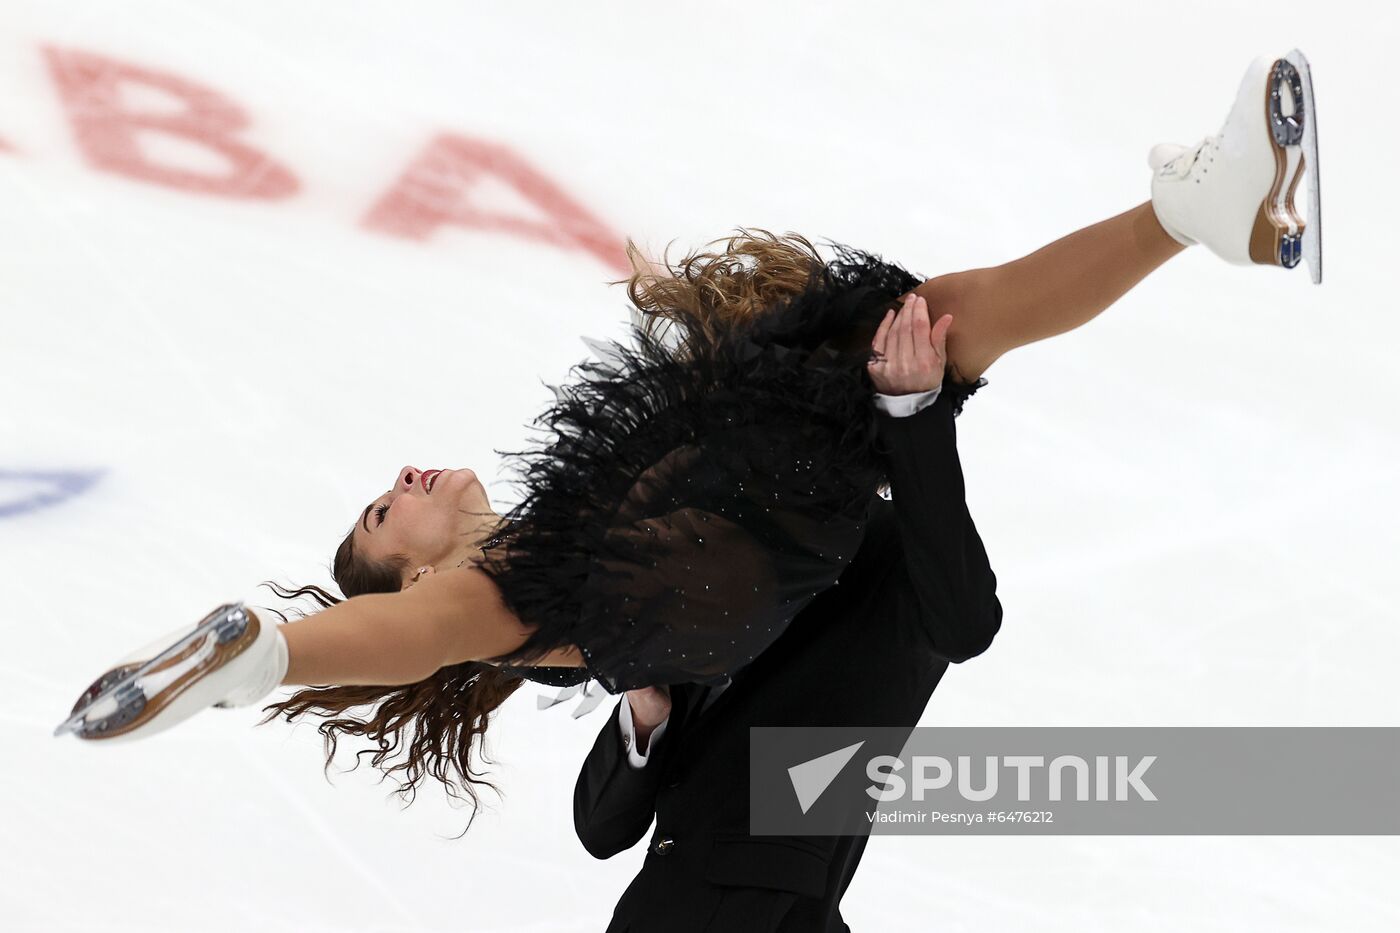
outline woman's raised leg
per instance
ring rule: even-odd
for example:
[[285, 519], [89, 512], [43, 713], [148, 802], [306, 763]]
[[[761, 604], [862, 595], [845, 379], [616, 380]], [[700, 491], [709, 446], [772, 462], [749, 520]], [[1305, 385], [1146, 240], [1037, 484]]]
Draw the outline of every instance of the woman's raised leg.
[[1008, 350], [1074, 329], [1101, 313], [1155, 269], [1186, 248], [1163, 230], [1149, 201], [1118, 215], [1075, 232], [1012, 262], [930, 278], [914, 290], [928, 302], [931, 321], [948, 312], [955, 318], [946, 338], [951, 375], [959, 382], [974, 382], [993, 362]]
[[[1103, 311], [1146, 276], [1191, 243], [1201, 243], [1229, 263], [1293, 268], [1306, 257], [1314, 285], [1321, 282], [1321, 217], [1317, 175], [1317, 130], [1310, 64], [1297, 48], [1284, 56], [1262, 55], [1250, 64], [1236, 91], [1235, 101], [1221, 129], [1192, 148], [1163, 142], [1152, 148], [1147, 161], [1153, 170], [1152, 199], [1130, 210], [1075, 232], [1013, 262], [929, 279], [915, 290], [926, 299], [933, 321], [946, 312], [955, 315], [946, 344], [953, 378], [970, 383], [1007, 350], [1077, 328]], [[1293, 197], [1303, 178], [1309, 178], [1307, 216], [1298, 213]]]

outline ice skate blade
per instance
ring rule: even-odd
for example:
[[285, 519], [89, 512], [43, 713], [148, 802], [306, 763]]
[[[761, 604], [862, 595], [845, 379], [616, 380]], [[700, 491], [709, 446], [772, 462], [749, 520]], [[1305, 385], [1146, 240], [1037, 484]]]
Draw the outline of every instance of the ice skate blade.
[[1318, 154], [1318, 129], [1316, 103], [1309, 61], [1301, 50], [1294, 48], [1284, 58], [1296, 71], [1306, 118], [1303, 124], [1301, 144], [1304, 161], [1308, 167], [1307, 192], [1307, 225], [1303, 233], [1302, 254], [1308, 265], [1312, 282], [1319, 285], [1322, 280], [1322, 223], [1320, 199], [1320, 166]]
[[[1296, 49], [1273, 62], [1265, 85], [1263, 105], [1265, 122], [1270, 135], [1269, 141], [1275, 160], [1275, 176], [1267, 196], [1260, 204], [1251, 233], [1249, 248], [1250, 259], [1255, 263], [1293, 269], [1306, 257], [1314, 284], [1321, 282], [1321, 223], [1317, 179], [1316, 118], [1307, 59]], [[1306, 217], [1299, 213], [1295, 200], [1298, 187], [1306, 175], [1308, 179], [1308, 212]]]
[[[70, 731], [80, 738], [90, 740], [111, 739], [126, 735], [150, 722], [175, 699], [207, 672], [223, 666], [255, 642], [259, 632], [259, 621], [239, 604], [227, 604], [211, 612], [191, 631], [148, 660], [128, 662], [108, 670], [80, 695], [69, 717], [54, 730], [55, 737]], [[143, 681], [164, 672], [174, 676], [167, 683], [149, 686]]]
[[1300, 76], [1295, 66], [1284, 58], [1272, 62], [1264, 90], [1264, 119], [1270, 135], [1269, 143], [1275, 160], [1274, 179], [1267, 195], [1258, 208], [1250, 239], [1249, 254], [1253, 263], [1294, 268], [1301, 259], [1305, 220], [1297, 213], [1294, 203], [1296, 188], [1308, 165], [1301, 147], [1305, 126], [1310, 120], [1303, 97]]

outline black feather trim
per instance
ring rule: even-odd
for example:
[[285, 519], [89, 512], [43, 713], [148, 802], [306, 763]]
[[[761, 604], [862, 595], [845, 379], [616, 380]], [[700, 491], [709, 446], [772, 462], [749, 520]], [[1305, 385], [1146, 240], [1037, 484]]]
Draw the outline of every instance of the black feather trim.
[[[592, 676], [615, 693], [620, 684], [617, 674], [641, 633], [610, 631], [605, 620], [587, 618], [587, 589], [605, 559], [626, 559], [608, 539], [609, 530], [634, 503], [646, 473], [687, 447], [711, 452], [711, 475], [727, 482], [801, 458], [812, 462], [811, 480], [787, 491], [804, 509], [859, 518], [888, 473], [876, 448], [875, 394], [866, 369], [873, 337], [885, 312], [922, 281], [899, 266], [846, 246], [832, 243], [837, 259], [816, 266], [804, 291], [752, 317], [715, 330], [677, 314], [684, 339], [682, 353], [634, 325], [631, 346], [610, 342], [602, 356], [576, 365], [577, 378], [553, 390], [557, 401], [534, 421], [547, 437], [522, 451], [496, 451], [525, 493], [521, 503], [504, 516], [479, 565], [495, 579], [510, 610], [536, 630], [522, 647], [498, 660], [531, 677], [529, 664], [552, 649], [578, 644], [588, 660], [587, 671], [540, 669], [540, 679], [559, 684]], [[642, 506], [652, 512], [686, 507], [689, 493], [674, 477], [669, 488], [648, 488]], [[964, 386], [944, 380], [956, 409], [986, 381]], [[764, 439], [764, 451], [744, 450], [742, 465], [725, 460], [742, 438], [750, 446], [755, 436]]]

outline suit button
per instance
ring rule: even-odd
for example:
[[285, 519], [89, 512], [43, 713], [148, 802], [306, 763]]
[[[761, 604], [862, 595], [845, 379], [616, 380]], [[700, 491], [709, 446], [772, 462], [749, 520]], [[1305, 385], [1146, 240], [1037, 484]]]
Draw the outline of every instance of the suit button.
[[652, 852], [657, 855], [664, 855], [669, 853], [675, 846], [675, 840], [669, 837], [663, 837], [656, 842], [652, 848]]

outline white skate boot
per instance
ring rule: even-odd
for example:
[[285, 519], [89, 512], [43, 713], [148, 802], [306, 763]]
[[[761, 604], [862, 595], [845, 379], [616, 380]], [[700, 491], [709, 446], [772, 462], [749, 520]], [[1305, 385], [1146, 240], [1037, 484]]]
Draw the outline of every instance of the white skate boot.
[[[1198, 242], [1231, 263], [1276, 265], [1290, 270], [1306, 257], [1314, 284], [1321, 281], [1321, 225], [1316, 114], [1309, 64], [1301, 52], [1295, 49], [1282, 58], [1266, 56], [1255, 59], [1241, 81], [1235, 102], [1218, 136], [1209, 136], [1193, 148], [1163, 143], [1153, 147], [1147, 159], [1154, 172], [1151, 189], [1152, 203], [1159, 222], [1172, 237], [1186, 246]], [[1294, 201], [1299, 182], [1307, 176], [1308, 208], [1306, 218], [1298, 213]]]
[[278, 687], [289, 665], [286, 642], [276, 623], [260, 619], [240, 604], [227, 604], [213, 611], [193, 629], [183, 628], [131, 655], [103, 675], [81, 694], [68, 719], [55, 729], [55, 737], [70, 731], [80, 738], [119, 741], [142, 738], [161, 732], [212, 705], [224, 708], [252, 705]]

